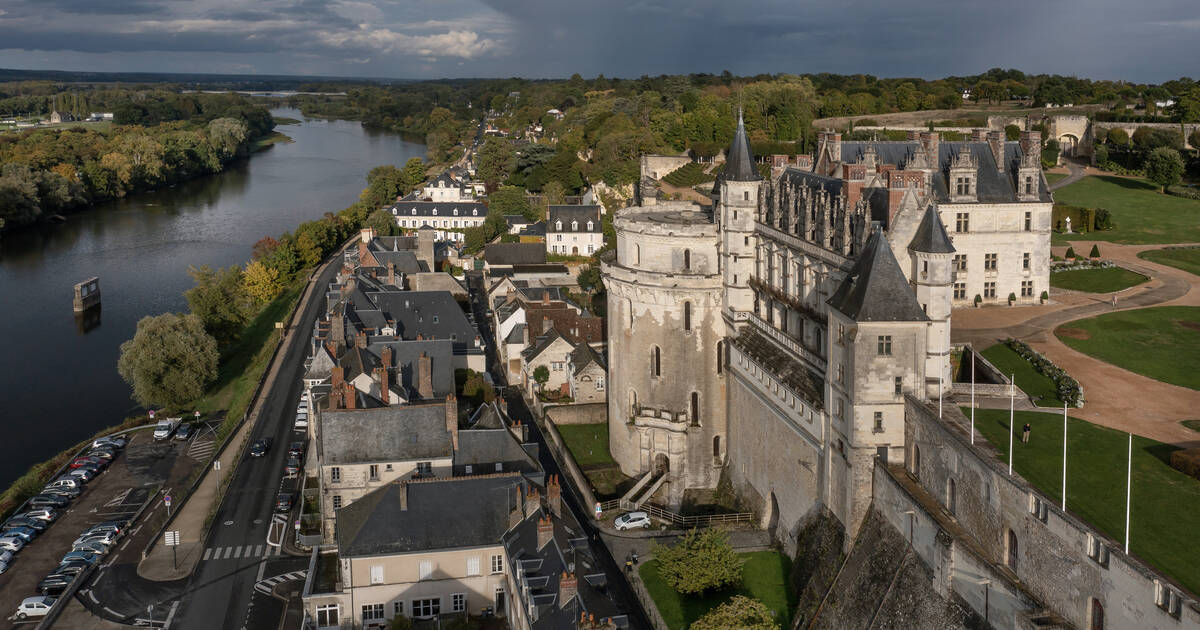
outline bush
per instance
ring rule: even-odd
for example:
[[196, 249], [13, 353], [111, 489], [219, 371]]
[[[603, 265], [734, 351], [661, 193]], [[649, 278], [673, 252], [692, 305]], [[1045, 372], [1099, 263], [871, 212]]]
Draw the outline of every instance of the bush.
[[1195, 200], [1200, 200], [1200, 188], [1190, 187], [1192, 186], [1174, 185], [1168, 187], [1166, 191], [1167, 193], [1172, 195]]
[[1120, 128], [1113, 128], [1108, 130], [1107, 135], [1107, 141], [1111, 144], [1123, 146], [1128, 145], [1129, 141], [1129, 134]]
[[678, 593], [685, 595], [695, 595], [741, 583], [743, 560], [738, 557], [729, 543], [727, 532], [717, 529], [692, 529], [675, 546], [667, 547], [652, 543], [651, 552], [659, 564], [659, 573], [667, 584]]
[[1008, 301], [1010, 305], [1014, 303], [1017, 299], [1017, 297], [1015, 293], [1011, 292], [1010, 293], [1008, 297]]
[[1097, 230], [1111, 230], [1113, 227], [1112, 216], [1111, 212], [1104, 208], [1096, 208], [1094, 214], [1095, 220], [1095, 224], [1094, 228]]
[[1193, 447], [1193, 448], [1177, 450], [1171, 453], [1170, 458], [1170, 463], [1171, 467], [1189, 476], [1200, 479], [1200, 447]]
[[1065, 257], [1068, 259], [1072, 259], [1076, 257], [1076, 254], [1073, 248], [1069, 246], [1066, 252]]
[[1040, 298], [1043, 302], [1048, 300], [1049, 296], [1047, 291], [1043, 291], [1041, 294]]
[[1101, 254], [1097, 244], [1093, 244], [1089, 256], [1091, 258], [1099, 258]]
[[976, 294], [974, 298], [974, 303], [977, 307], [978, 306], [980, 305], [982, 301], [982, 297], [980, 294]]
[[[1002, 342], [1032, 365], [1035, 370], [1053, 380], [1056, 384], [1059, 399], [1074, 407], [1082, 407], [1084, 402], [1082, 387], [1075, 379], [1071, 377], [1061, 368], [1023, 342], [1010, 338]], [[1043, 296], [1047, 295], [1043, 291]]]
[[778, 630], [780, 626], [774, 618], [772, 611], [760, 601], [740, 595], [736, 595], [728, 601], [713, 609], [708, 612], [690, 626], [691, 630], [725, 630], [735, 628], [741, 630]]

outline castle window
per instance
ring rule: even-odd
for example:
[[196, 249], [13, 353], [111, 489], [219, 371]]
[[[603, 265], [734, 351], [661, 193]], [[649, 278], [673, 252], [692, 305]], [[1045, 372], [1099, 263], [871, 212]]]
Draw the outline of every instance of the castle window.
[[1027, 270], [1030, 269], [1031, 255], [1030, 253], [1023, 253], [1023, 269]]
[[691, 326], [692, 313], [691, 304], [690, 301], [684, 303], [684, 331], [692, 331], [692, 324]]
[[955, 271], [959, 271], [966, 272], [968, 268], [967, 261], [967, 255], [963, 254], [959, 254], [954, 256], [953, 262]]
[[631, 416], [636, 416], [638, 413], [638, 401], [637, 392], [634, 390], [630, 390], [630, 412]]
[[720, 448], [720, 435], [713, 437], [713, 458], [719, 458], [721, 453]]
[[996, 298], [996, 282], [984, 282], [984, 298]]
[[723, 367], [725, 360], [725, 351], [724, 340], [716, 342], [716, 370], [717, 374], [723, 374]]
[[971, 194], [971, 177], [957, 177], [955, 189], [957, 195], [967, 195]]
[[693, 425], [700, 425], [699, 404], [699, 396], [698, 392], [692, 392], [690, 400], [691, 414], [691, 420]]
[[1033, 297], [1033, 281], [1022, 281], [1021, 286], [1021, 297]]
[[[1025, 195], [1033, 195], [1034, 191], [1033, 177], [1029, 176], [1026, 176], [1025, 181]], [[1028, 218], [1029, 213], [1026, 213]]]
[[1024, 230], [1027, 232], [1032, 231], [1032, 212], [1025, 212], [1024, 217]]
[[956, 514], [956, 486], [953, 479], [949, 479], [947, 482], [947, 498], [946, 507], [951, 514]]
[[873, 427], [873, 432], [878, 433], [882, 433], [884, 429], [883, 428], [883, 415], [881, 411], [876, 411], [873, 415], [874, 424]]
[[651, 353], [651, 376], [656, 378], [661, 376], [661, 352], [659, 346], [653, 346]]
[[1089, 630], [1104, 630], [1104, 607], [1098, 599], [1092, 598], [1091, 603]]
[[685, 271], [686, 271], [691, 269], [691, 256], [690, 249], [685, 249], [683, 253], [683, 267]]
[[903, 390], [903, 378], [898, 376], [894, 378], [894, 389], [895, 395], [901, 395]]
[[1013, 570], [1016, 571], [1018, 567], [1018, 540], [1014, 531], [1010, 529], [1007, 531], [1005, 561], [1006, 565]]
[[844, 364], [839, 364], [837, 367], [837, 382], [844, 384], [845, 380], [844, 368]]
[[914, 444], [913, 449], [912, 467], [911, 472], [918, 480], [920, 477], [920, 450], [918, 445]]
[[640, 263], [640, 245], [636, 244], [634, 246], [634, 254], [632, 263], [636, 265]]
[[743, 194], [743, 200], [745, 201], [749, 201], [750, 199], [749, 191], [744, 191]]
[[961, 212], [956, 214], [956, 232], [961, 233], [965, 233], [969, 232], [969, 213]]
[[888, 335], [877, 337], [877, 354], [880, 356], [890, 356], [892, 353], [892, 336]]
[[998, 254], [994, 253], [985, 254], [985, 271], [996, 271], [998, 266]]
[[953, 288], [953, 298], [957, 300], [958, 299], [966, 299], [966, 283], [954, 283]]

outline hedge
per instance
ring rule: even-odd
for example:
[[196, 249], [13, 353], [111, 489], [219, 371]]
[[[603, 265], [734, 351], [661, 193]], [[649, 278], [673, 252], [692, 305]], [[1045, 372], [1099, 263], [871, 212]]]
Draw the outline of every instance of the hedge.
[[1084, 398], [1081, 385], [1055, 364], [1023, 342], [1010, 338], [1002, 342], [1032, 365], [1035, 370], [1053, 380], [1056, 385], [1059, 399], [1076, 408], [1084, 406]]
[[1070, 217], [1072, 231], [1079, 233], [1088, 232], [1096, 230], [1098, 209], [1060, 204], [1054, 204], [1052, 212], [1052, 222], [1056, 231], [1066, 231], [1066, 218]]
[[1197, 479], [1200, 479], [1200, 446], [1187, 449], [1183, 449], [1172, 452], [1170, 456], [1170, 465], [1177, 470]]

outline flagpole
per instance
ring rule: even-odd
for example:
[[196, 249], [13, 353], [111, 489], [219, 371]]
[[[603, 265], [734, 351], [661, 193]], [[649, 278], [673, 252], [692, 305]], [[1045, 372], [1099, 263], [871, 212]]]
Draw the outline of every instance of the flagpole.
[[1063, 414], [1063, 457], [1062, 480], [1062, 510], [1066, 513], [1066, 482], [1067, 460], [1067, 406], [1064, 401]]
[[971, 374], [971, 422], [970, 443], [974, 445], [975, 429], [975, 370], [976, 356], [972, 347], [971, 352], [972, 367]]
[[939, 390], [938, 394], [939, 414], [939, 419], [942, 419], [943, 415], [943, 375], [939, 372]]
[[1008, 469], [1008, 474], [1012, 476], [1013, 458], [1013, 442], [1014, 428], [1015, 406], [1015, 372], [1010, 378], [1010, 431]]
[[1132, 433], [1129, 433], [1128, 450], [1127, 479], [1127, 495], [1125, 515], [1125, 532], [1124, 551], [1127, 556], [1129, 553], [1129, 536], [1130, 518], [1131, 496], [1131, 482], [1132, 460]]

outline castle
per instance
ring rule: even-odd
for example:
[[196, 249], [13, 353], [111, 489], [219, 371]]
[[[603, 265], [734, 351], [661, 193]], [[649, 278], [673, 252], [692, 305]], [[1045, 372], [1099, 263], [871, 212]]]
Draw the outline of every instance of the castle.
[[844, 558], [861, 568], [844, 581], [837, 566], [812, 569], [808, 588], [832, 604], [816, 627], [865, 627], [883, 611], [921, 618], [920, 627], [1105, 628], [1106, 614], [1115, 627], [1200, 628], [1200, 604], [1183, 589], [1152, 569], [1000, 466], [991, 445], [975, 440], [961, 411], [940, 399], [952, 389], [951, 314], [953, 306], [1036, 302], [1048, 291], [1052, 200], [1040, 167], [1040, 134], [1024, 131], [1018, 142], [1005, 141], [1001, 132], [975, 131], [969, 141], [947, 142], [934, 132], [911, 132], [903, 142], [843, 142], [838, 133], [821, 133], [815, 156], [770, 156], [768, 173], [759, 171], [741, 117], [709, 204], [657, 200], [656, 179], [679, 159], [643, 156], [639, 203], [615, 214], [616, 249], [600, 259], [608, 297], [608, 429], [611, 454], [627, 475], [656, 479], [668, 504], [678, 508], [691, 490], [713, 489], [725, 478], [785, 550], [821, 564]]

